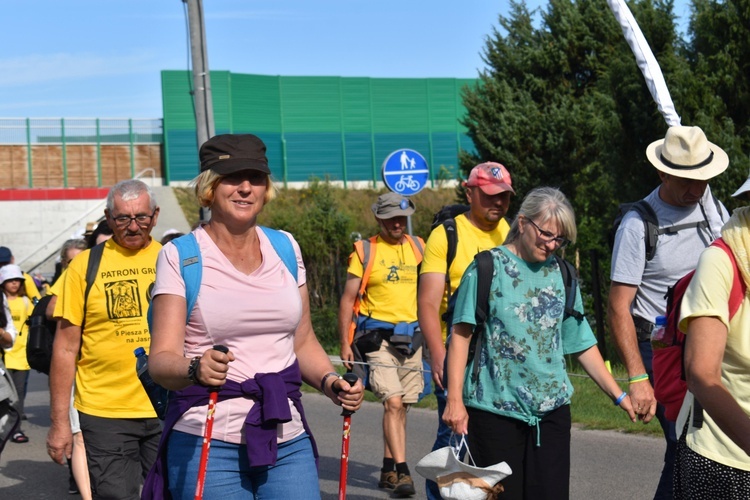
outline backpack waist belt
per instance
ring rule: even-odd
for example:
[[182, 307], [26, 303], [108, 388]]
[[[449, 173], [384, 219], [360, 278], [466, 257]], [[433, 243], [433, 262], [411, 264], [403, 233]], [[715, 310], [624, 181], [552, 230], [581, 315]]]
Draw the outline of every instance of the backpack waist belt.
[[637, 339], [640, 342], [650, 341], [651, 333], [655, 325], [651, 322], [642, 318], [636, 316], [632, 316], [636, 331]]

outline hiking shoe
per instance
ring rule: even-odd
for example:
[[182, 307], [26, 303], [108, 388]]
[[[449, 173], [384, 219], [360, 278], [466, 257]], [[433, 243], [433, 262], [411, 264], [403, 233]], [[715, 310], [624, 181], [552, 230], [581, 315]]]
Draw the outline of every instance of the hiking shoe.
[[409, 474], [398, 474], [398, 478], [395, 484], [394, 489], [391, 496], [396, 498], [403, 497], [409, 497], [415, 495], [415, 490], [413, 480]]
[[383, 472], [381, 471], [380, 479], [378, 483], [378, 487], [380, 488], [393, 489], [398, 478], [396, 471]]

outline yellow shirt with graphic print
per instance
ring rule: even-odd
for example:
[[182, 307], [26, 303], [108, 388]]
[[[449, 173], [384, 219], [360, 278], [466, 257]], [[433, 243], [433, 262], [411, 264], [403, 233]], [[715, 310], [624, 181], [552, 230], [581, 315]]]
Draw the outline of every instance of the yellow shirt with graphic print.
[[[375, 319], [391, 323], [405, 322], [413, 322], [417, 320], [417, 259], [410, 243], [405, 238], [403, 243], [394, 245], [387, 243], [378, 235], [376, 246], [373, 265], [367, 287], [365, 297], [360, 306], [360, 315], [371, 316]], [[361, 278], [363, 273], [363, 267], [358, 255], [354, 251], [349, 258], [348, 273]]]
[[[136, 374], [134, 350], [139, 346], [149, 351], [150, 335], [147, 323], [147, 313], [155, 280], [155, 265], [161, 245], [153, 240], [145, 249], [133, 250], [122, 247], [111, 238], [105, 244], [101, 262], [85, 308], [85, 321], [75, 383], [75, 408], [87, 414], [108, 418], [148, 418], [157, 416]], [[62, 292], [54, 312], [75, 325], [84, 325], [84, 295], [86, 287], [86, 273], [90, 250], [86, 250], [73, 260], [67, 270]]]
[[28, 340], [28, 328], [26, 321], [33, 310], [33, 303], [27, 296], [19, 296], [12, 299], [6, 297], [13, 321], [17, 334], [13, 347], [5, 351], [5, 364], [7, 369], [22, 370], [30, 370], [26, 355], [26, 348]]

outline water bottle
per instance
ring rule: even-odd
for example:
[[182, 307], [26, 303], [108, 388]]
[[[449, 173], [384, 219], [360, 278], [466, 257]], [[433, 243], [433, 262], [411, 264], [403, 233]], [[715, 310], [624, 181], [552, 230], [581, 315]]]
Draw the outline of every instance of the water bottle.
[[653, 350], [657, 350], [668, 346], [672, 343], [665, 338], [666, 330], [667, 317], [662, 315], [655, 317], [654, 327], [651, 333], [651, 337], [650, 338]]
[[159, 419], [163, 420], [166, 412], [168, 397], [168, 390], [160, 386], [153, 380], [148, 372], [148, 356], [143, 347], [139, 347], [134, 350], [136, 358], [136, 373], [144, 388], [154, 408]]

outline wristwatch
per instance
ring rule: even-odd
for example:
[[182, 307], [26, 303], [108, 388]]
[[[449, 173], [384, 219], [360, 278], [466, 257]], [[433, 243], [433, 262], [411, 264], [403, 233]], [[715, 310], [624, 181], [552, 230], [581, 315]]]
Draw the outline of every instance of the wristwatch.
[[203, 385], [199, 382], [198, 378], [198, 373], [197, 373], [201, 358], [200, 356], [195, 356], [197, 357], [192, 358], [189, 365], [188, 369], [187, 376], [191, 383], [197, 385]]

